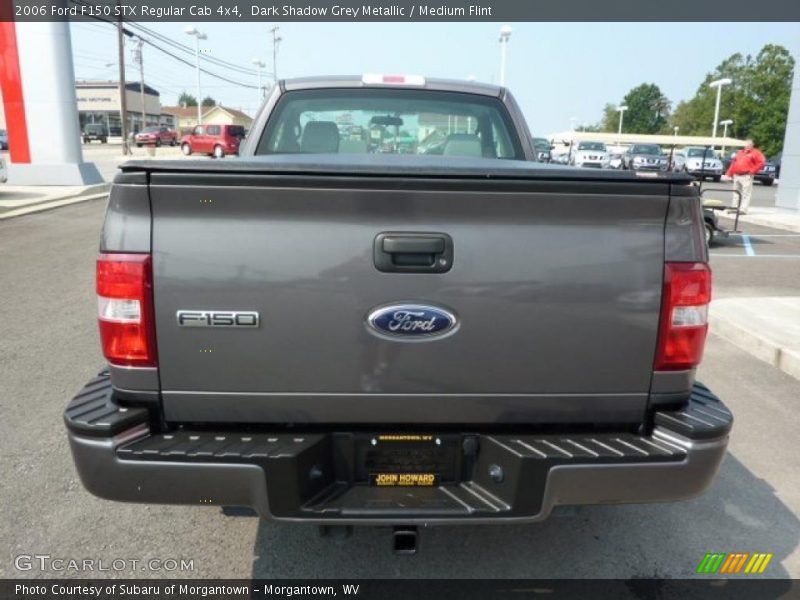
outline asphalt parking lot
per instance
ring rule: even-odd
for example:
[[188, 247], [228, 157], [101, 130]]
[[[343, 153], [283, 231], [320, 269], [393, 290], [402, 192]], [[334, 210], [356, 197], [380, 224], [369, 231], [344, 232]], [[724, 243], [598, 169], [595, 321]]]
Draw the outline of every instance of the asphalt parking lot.
[[[210, 578], [253, 577], [473, 577], [607, 577], [611, 578], [690, 577], [706, 552], [774, 552], [766, 577], [800, 578], [800, 458], [796, 442], [800, 419], [800, 382], [711, 335], [699, 377], [730, 406], [736, 417], [729, 453], [713, 488], [700, 498], [674, 504], [569, 508], [544, 523], [526, 526], [437, 528], [421, 531], [420, 552], [415, 556], [393, 556], [388, 529], [357, 529], [349, 540], [320, 539], [314, 527], [266, 524], [253, 517], [224, 515], [219, 508], [125, 505], [98, 500], [84, 491], [74, 471], [60, 415], [66, 402], [102, 365], [95, 323], [94, 262], [105, 202], [94, 201], [0, 222], [0, 320], [1, 324], [0, 418], [4, 425], [0, 471], [0, 536], [8, 553], [0, 558], [0, 577], [33, 577], [65, 575], [55, 571], [16, 571], [13, 558], [21, 554], [46, 554], [60, 558], [127, 559], [192, 559], [195, 569], [183, 573], [123, 570], [79, 575], [109, 577], [180, 576]], [[747, 226], [755, 256], [749, 256], [740, 236], [732, 238], [712, 251], [716, 296], [800, 294], [800, 237], [776, 237], [785, 232]], [[771, 253], [798, 257], [770, 258]]]

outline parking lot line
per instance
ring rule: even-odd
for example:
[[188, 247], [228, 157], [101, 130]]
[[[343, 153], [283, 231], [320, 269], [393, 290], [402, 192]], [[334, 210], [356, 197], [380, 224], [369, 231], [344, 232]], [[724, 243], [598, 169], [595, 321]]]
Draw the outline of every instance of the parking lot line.
[[747, 256], [755, 256], [755, 253], [750, 241], [750, 236], [745, 234], [744, 233], [741, 237], [744, 247], [745, 252]]
[[791, 259], [800, 259], [800, 254], [795, 255], [791, 254], [739, 254], [717, 253], [713, 252], [709, 255], [716, 258], [768, 258]]
[[735, 233], [731, 233], [730, 236], [742, 237], [747, 236], [753, 238], [781, 238], [786, 237], [791, 238], [800, 237], [800, 234], [796, 233], [790, 234], [749, 234]]

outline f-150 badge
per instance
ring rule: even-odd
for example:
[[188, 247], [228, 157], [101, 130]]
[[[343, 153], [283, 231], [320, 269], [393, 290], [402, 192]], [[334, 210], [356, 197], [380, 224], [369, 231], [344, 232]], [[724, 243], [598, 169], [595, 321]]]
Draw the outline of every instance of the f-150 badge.
[[252, 311], [196, 310], [178, 310], [176, 316], [178, 325], [182, 327], [217, 327], [250, 328], [259, 327], [259, 313]]
[[399, 304], [379, 307], [373, 310], [367, 317], [367, 325], [373, 333], [382, 337], [400, 341], [426, 341], [443, 337], [452, 333], [457, 329], [459, 323], [454, 314], [447, 310], [429, 305], [415, 304]]

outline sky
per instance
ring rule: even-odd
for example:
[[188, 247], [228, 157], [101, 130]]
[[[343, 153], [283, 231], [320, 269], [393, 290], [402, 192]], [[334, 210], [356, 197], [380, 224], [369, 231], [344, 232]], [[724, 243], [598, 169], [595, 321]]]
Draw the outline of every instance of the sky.
[[[657, 84], [674, 104], [693, 96], [706, 74], [732, 53], [755, 54], [767, 43], [784, 45], [800, 63], [800, 23], [536, 23], [510, 23], [513, 31], [508, 47], [507, 84], [518, 101], [535, 136], [570, 129], [572, 117], [578, 126], [598, 122], [605, 102], [618, 103], [630, 89], [644, 82]], [[498, 83], [500, 66], [499, 23], [281, 23], [277, 71], [279, 77], [372, 73], [410, 74], [464, 79], [472, 75], [479, 81]], [[251, 69], [254, 57], [267, 62], [267, 70], [272, 71], [271, 23], [204, 23], [200, 28], [208, 37], [201, 46], [210, 55]], [[75, 23], [71, 24], [75, 74], [78, 79], [117, 80], [115, 28], [101, 23]], [[182, 90], [195, 94], [195, 70], [145, 45], [144, 58], [145, 82], [160, 91], [162, 106], [175, 104]], [[258, 90], [245, 88], [202, 75], [202, 94], [214, 97], [220, 103], [253, 114], [259, 102]], [[177, 42], [193, 46], [194, 40], [183, 32], [186, 23], [142, 23]], [[138, 66], [133, 63], [130, 45], [126, 53], [128, 79], [138, 81]], [[228, 72], [228, 77], [257, 87], [257, 77]], [[208, 66], [209, 70], [224, 72], [220, 67]]]

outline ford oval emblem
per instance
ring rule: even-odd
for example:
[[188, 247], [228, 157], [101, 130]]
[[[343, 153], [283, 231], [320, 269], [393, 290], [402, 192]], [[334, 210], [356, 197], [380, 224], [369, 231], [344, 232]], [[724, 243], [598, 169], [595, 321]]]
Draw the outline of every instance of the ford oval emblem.
[[384, 306], [374, 309], [367, 318], [367, 323], [372, 332], [382, 337], [400, 341], [424, 341], [440, 338], [454, 332], [458, 326], [458, 321], [453, 313], [444, 309], [428, 305], [408, 303]]

